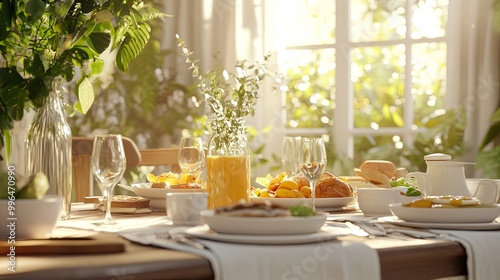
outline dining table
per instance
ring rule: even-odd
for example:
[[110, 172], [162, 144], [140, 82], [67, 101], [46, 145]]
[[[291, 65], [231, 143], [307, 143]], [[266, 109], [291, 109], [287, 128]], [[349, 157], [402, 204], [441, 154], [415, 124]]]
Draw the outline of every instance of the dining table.
[[[217, 279], [213, 264], [202, 254], [197, 254], [187, 250], [176, 250], [144, 243], [130, 238], [125, 238], [129, 232], [162, 230], [176, 228], [171, 222], [164, 211], [154, 211], [147, 213], [114, 213], [113, 216], [119, 226], [110, 230], [96, 229], [95, 223], [103, 218], [104, 213], [100, 210], [77, 202], [73, 207], [70, 220], [59, 221], [50, 238], [42, 240], [18, 240], [15, 245], [15, 257], [12, 256], [12, 247], [3, 239], [0, 244], [1, 254], [0, 279]], [[430, 238], [399, 234], [373, 235], [359, 226], [357, 230], [365, 234], [357, 234], [352, 226], [357, 227], [353, 217], [364, 218], [358, 207], [354, 204], [338, 210], [327, 212], [327, 225], [349, 229], [349, 234], [339, 236], [330, 242], [346, 242], [350, 244], [361, 244], [373, 249], [377, 256], [380, 275], [373, 279], [431, 279], [462, 276], [465, 280], [469, 273], [468, 249], [459, 241], [448, 238], [436, 238], [447, 234], [444, 230]], [[362, 262], [353, 267], [363, 266]], [[347, 258], [346, 262], [355, 261]], [[245, 279], [245, 275], [241, 275], [241, 279]], [[494, 231], [500, 235], [500, 231]]]

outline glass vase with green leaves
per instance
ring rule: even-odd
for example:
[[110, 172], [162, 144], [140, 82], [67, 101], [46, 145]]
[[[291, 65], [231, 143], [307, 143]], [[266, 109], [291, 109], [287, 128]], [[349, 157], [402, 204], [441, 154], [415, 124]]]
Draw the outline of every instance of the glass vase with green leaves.
[[185, 45], [184, 41], [177, 36], [178, 44], [190, 67], [193, 77], [197, 79], [198, 87], [205, 96], [206, 104], [212, 113], [209, 128], [211, 137], [208, 146], [208, 152], [206, 162], [207, 189], [209, 194], [209, 208], [213, 209], [222, 206], [227, 206], [242, 200], [249, 200], [251, 174], [250, 167], [251, 166], [250, 155], [246, 133], [245, 119], [249, 115], [254, 115], [254, 109], [259, 97], [259, 89], [263, 80], [268, 76], [278, 77], [265, 67], [270, 55], [265, 55], [263, 63], [250, 63], [245, 60], [236, 62], [235, 73], [222, 69], [212, 68], [204, 74], [201, 73], [193, 54]]
[[[28, 176], [41, 171], [48, 176], [50, 188], [48, 193], [64, 196], [62, 220], [69, 218], [72, 186], [71, 131], [66, 119], [68, 111], [71, 114], [78, 112], [85, 114], [93, 103], [94, 95], [91, 79], [103, 71], [104, 61], [100, 56], [107, 48], [116, 56], [114, 60], [117, 67], [122, 71], [127, 71], [129, 62], [139, 54], [149, 39], [151, 30], [148, 21], [167, 16], [142, 0], [9, 0], [0, 2], [0, 10], [2, 14], [0, 21], [0, 99], [0, 149], [6, 144], [6, 157], [9, 158], [11, 137], [10, 132], [14, 121], [22, 119], [25, 111], [32, 107], [36, 112], [26, 134], [26, 170], [19, 173]], [[78, 98], [72, 106], [63, 101], [68, 93], [63, 83], [76, 81], [75, 93]]]

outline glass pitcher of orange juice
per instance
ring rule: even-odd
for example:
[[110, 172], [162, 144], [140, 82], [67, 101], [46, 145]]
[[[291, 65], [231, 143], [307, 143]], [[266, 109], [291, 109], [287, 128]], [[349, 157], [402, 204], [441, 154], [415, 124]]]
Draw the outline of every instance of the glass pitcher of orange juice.
[[231, 143], [220, 143], [216, 136], [213, 136], [209, 143], [208, 154], [206, 161], [206, 180], [208, 195], [208, 209], [214, 209], [221, 206], [228, 206], [242, 200], [248, 201], [250, 189], [250, 156], [247, 142], [245, 137], [237, 137], [238, 141]]

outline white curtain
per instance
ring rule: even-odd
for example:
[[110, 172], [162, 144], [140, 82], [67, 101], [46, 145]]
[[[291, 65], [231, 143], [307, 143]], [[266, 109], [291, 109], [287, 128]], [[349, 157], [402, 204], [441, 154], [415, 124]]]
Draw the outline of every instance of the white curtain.
[[[174, 17], [166, 19], [165, 30], [162, 44], [165, 49], [178, 50], [175, 34], [180, 36], [199, 61], [200, 69], [204, 72], [216, 66], [221, 66], [229, 71], [233, 70], [237, 60], [262, 61], [265, 54], [275, 49], [271, 43], [275, 35], [274, 28], [264, 25], [266, 19], [275, 12], [275, 1], [253, 0], [169, 0], [160, 2], [163, 6], [164, 12]], [[266, 144], [265, 156], [270, 158], [272, 153], [281, 150], [281, 141], [276, 141], [283, 138], [284, 132], [281, 117], [281, 96], [277, 93], [272, 94], [271, 81], [267, 81], [262, 90], [255, 112], [255, 116], [247, 118], [247, 124], [260, 130], [266, 127], [273, 127], [273, 133], [259, 134], [259, 138], [252, 141], [255, 146]], [[165, 64], [176, 65], [177, 76], [180, 81], [189, 83], [191, 72], [181, 66], [186, 65], [182, 56], [172, 57]], [[273, 60], [268, 64], [269, 68], [274, 68]], [[266, 166], [262, 166], [262, 172], [267, 172]]]
[[[253, 6], [253, 1], [221, 0], [168, 0], [159, 2], [163, 7], [164, 12], [173, 16], [165, 20], [165, 30], [162, 45], [166, 49], [178, 50], [175, 34], [179, 35], [189, 49], [194, 52], [194, 56], [198, 59], [201, 70], [206, 71], [216, 66], [220, 66], [229, 70], [233, 68], [237, 59], [253, 59], [253, 54], [259, 50], [254, 45], [250, 46], [253, 39], [262, 38], [257, 29], [258, 25], [256, 21]], [[167, 64], [176, 66], [182, 69], [184, 58], [178, 55], [177, 58], [171, 57]], [[186, 73], [178, 73], [181, 77], [187, 73], [190, 77], [190, 72]], [[247, 38], [246, 33], [252, 37]]]
[[[464, 106], [467, 114], [467, 125], [465, 133], [465, 140], [467, 147], [467, 151], [462, 160], [474, 162], [478, 152], [478, 148], [489, 127], [489, 119], [499, 105], [500, 87], [500, 36], [499, 31], [493, 28], [493, 15], [492, 1], [486, 0], [469, 1], [465, 0], [452, 0], [449, 4], [449, 21], [447, 27], [447, 33], [450, 38], [448, 49], [448, 75], [446, 99], [446, 106], [450, 108], [458, 106]], [[482, 176], [478, 171], [474, 176]]]

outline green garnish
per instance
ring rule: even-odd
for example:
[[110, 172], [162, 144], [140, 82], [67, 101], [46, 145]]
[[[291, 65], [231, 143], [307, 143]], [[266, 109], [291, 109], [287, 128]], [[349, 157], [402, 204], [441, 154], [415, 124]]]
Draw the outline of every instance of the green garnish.
[[309, 216], [313, 216], [316, 214], [313, 208], [303, 204], [301, 204], [294, 206], [290, 206], [289, 209], [291, 213], [292, 216], [305, 217]]
[[409, 187], [406, 193], [406, 196], [421, 196], [422, 194], [419, 189], [418, 189], [414, 187]]
[[396, 180], [390, 182], [391, 187], [404, 187], [408, 188], [407, 193], [406, 191], [406, 196], [421, 196], [422, 194], [420, 191], [412, 182], [408, 181], [404, 178], [400, 178]]
[[404, 178], [399, 178], [399, 179], [392, 181], [390, 181], [391, 188], [392, 187], [401, 187], [399, 186], [410, 188], [415, 186], [413, 185]]

